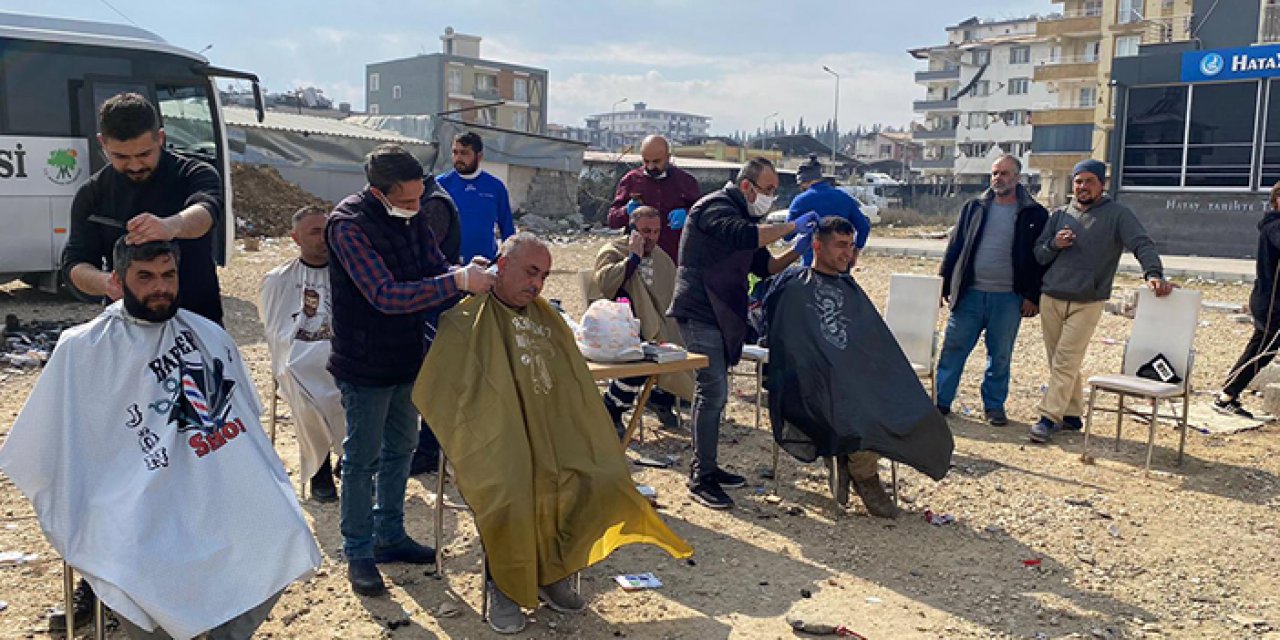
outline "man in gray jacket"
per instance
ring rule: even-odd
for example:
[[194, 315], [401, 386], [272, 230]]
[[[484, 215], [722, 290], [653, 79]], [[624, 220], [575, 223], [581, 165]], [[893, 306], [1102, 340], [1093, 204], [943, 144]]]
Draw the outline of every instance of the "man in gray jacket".
[[1146, 282], [1158, 296], [1166, 296], [1174, 286], [1163, 278], [1162, 264], [1153, 242], [1133, 212], [1103, 194], [1105, 164], [1090, 159], [1078, 163], [1073, 170], [1074, 202], [1052, 214], [1035, 247], [1036, 260], [1047, 267], [1042, 283], [1040, 307], [1043, 331], [1050, 371], [1048, 389], [1039, 407], [1041, 418], [1030, 430], [1030, 441], [1045, 444], [1059, 429], [1078, 430], [1082, 428], [1083, 399], [1080, 370], [1087, 348], [1111, 291], [1120, 256], [1124, 249], [1131, 251], [1141, 265]]

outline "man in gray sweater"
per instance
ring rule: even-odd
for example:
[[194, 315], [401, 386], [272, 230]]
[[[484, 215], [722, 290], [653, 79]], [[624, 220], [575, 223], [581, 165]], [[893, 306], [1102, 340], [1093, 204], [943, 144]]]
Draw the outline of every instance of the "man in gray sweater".
[[1035, 245], [1036, 260], [1047, 268], [1042, 282], [1040, 307], [1043, 333], [1050, 370], [1048, 389], [1039, 407], [1041, 418], [1030, 430], [1030, 441], [1045, 444], [1059, 429], [1078, 430], [1082, 428], [1083, 401], [1081, 367], [1087, 348], [1111, 291], [1120, 256], [1124, 249], [1131, 251], [1142, 267], [1144, 278], [1157, 296], [1166, 296], [1174, 286], [1163, 278], [1162, 264], [1153, 241], [1132, 211], [1103, 194], [1105, 164], [1089, 159], [1078, 163], [1073, 170], [1073, 202], [1053, 213]]

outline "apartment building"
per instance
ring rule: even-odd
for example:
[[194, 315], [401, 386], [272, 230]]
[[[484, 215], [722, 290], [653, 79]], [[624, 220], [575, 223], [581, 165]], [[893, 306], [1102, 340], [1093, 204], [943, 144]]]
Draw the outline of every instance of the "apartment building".
[[1033, 82], [1035, 63], [1049, 55], [1048, 46], [1036, 36], [1037, 20], [1032, 17], [1014, 20], [985, 22], [973, 18], [947, 28], [947, 44], [909, 50], [911, 56], [927, 62], [928, 68], [915, 74], [915, 81], [926, 89], [925, 99], [914, 102], [913, 108], [924, 117], [924, 126], [913, 131], [912, 140], [921, 146], [920, 157], [911, 162], [911, 167], [929, 181], [955, 184], [976, 191], [989, 181], [990, 167], [994, 159], [1005, 153], [1017, 156], [1023, 163], [1030, 184], [1036, 184], [1036, 172], [1027, 166], [1033, 137], [1032, 112], [1034, 105], [1046, 103], [1050, 98], [1046, 88]]
[[[1114, 108], [1115, 85], [1111, 83], [1113, 59], [1137, 56], [1143, 45], [1188, 41], [1192, 24], [1192, 0], [1052, 0], [1061, 7], [1061, 12], [1036, 21], [1035, 35], [1048, 46], [1048, 55], [1037, 60], [1033, 77], [1034, 84], [1044, 87], [1050, 96], [1035, 105], [1032, 115], [1034, 126], [1030, 166], [1041, 173], [1044, 189], [1040, 196], [1050, 206], [1064, 203], [1070, 194], [1070, 173], [1075, 164], [1086, 157], [1105, 159], [1110, 157], [1109, 141], [1115, 125]], [[1259, 0], [1247, 0], [1256, 6]], [[1224, 6], [1217, 11], [1230, 11]]]
[[371, 115], [442, 115], [464, 122], [528, 133], [543, 134], [547, 133], [547, 70], [481, 58], [479, 36], [456, 33], [451, 27], [441, 36], [442, 52], [374, 63], [366, 65], [366, 112]]
[[599, 146], [607, 150], [616, 150], [629, 146], [637, 147], [645, 136], [654, 134], [663, 135], [675, 144], [707, 136], [711, 118], [707, 116], [668, 110], [650, 109], [645, 102], [636, 102], [631, 105], [631, 109], [613, 110], [609, 112], [587, 116], [585, 120], [588, 129], [598, 131]]

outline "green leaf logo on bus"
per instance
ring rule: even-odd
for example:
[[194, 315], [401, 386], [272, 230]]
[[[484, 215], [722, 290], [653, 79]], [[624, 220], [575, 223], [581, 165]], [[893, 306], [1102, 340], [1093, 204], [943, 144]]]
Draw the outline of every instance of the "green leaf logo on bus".
[[58, 148], [51, 151], [44, 171], [47, 178], [55, 184], [66, 185], [76, 182], [81, 173], [81, 167], [78, 158], [78, 152], [73, 148]]

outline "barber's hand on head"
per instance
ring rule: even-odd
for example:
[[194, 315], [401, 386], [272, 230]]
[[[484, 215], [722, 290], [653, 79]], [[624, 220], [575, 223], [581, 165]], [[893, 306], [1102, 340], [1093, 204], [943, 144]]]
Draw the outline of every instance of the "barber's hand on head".
[[796, 227], [796, 232], [800, 234], [810, 234], [817, 229], [818, 217], [816, 212], [810, 211], [798, 217], [793, 221]]
[[160, 218], [150, 213], [141, 213], [130, 219], [126, 224], [126, 244], [136, 245], [154, 241], [168, 241], [174, 239], [177, 233], [177, 218]]
[[1053, 246], [1058, 249], [1065, 249], [1073, 246], [1076, 236], [1075, 232], [1068, 228], [1063, 228], [1056, 233], [1053, 242]]
[[103, 285], [104, 295], [112, 301], [119, 300], [123, 295], [122, 289], [110, 272], [102, 272], [104, 283]]
[[1158, 297], [1164, 297], [1171, 293], [1177, 285], [1162, 278], [1152, 278], [1147, 281], [1149, 286]]
[[683, 208], [675, 209], [668, 213], [668, 224], [671, 229], [676, 230], [681, 229], [685, 224], [687, 216], [687, 210]]
[[496, 279], [496, 275], [483, 266], [473, 262], [454, 272], [455, 281], [459, 289], [472, 294], [481, 294], [489, 292]]
[[629, 238], [629, 247], [630, 253], [640, 257], [644, 257], [645, 241], [645, 237], [636, 231], [632, 231]]
[[802, 233], [797, 236], [792, 248], [797, 254], [802, 256], [808, 253], [812, 247], [813, 235], [812, 233]]
[[1038, 305], [1024, 298], [1021, 305], [1021, 313], [1022, 317], [1030, 318], [1038, 315], [1039, 310]]

